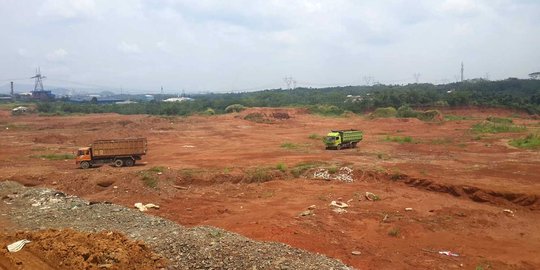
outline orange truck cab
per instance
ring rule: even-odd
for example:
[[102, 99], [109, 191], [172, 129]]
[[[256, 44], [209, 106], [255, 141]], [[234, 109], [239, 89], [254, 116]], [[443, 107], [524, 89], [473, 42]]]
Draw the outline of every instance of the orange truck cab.
[[79, 148], [75, 159], [76, 163], [76, 165], [80, 166], [81, 162], [84, 161], [89, 162], [92, 160], [90, 151], [90, 147], [87, 147], [83, 148]]

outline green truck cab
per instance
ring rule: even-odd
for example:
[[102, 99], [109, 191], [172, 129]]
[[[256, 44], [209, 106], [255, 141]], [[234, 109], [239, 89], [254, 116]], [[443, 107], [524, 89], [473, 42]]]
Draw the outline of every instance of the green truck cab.
[[358, 142], [363, 139], [363, 135], [362, 131], [356, 130], [350, 129], [352, 130], [333, 130], [329, 133], [327, 135], [324, 140], [327, 149], [335, 149], [339, 150], [343, 148], [355, 148]]

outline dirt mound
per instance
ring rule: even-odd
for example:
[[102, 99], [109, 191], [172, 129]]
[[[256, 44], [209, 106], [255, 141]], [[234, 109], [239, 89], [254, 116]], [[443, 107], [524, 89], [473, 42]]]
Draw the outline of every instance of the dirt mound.
[[117, 232], [84, 233], [75, 231], [71, 229], [63, 230], [45, 230], [30, 232], [0, 233], [0, 243], [2, 247], [19, 240], [26, 239], [31, 241], [19, 252], [11, 253], [4, 249], [0, 250], [0, 269], [127, 269], [160, 269], [166, 266], [167, 261], [155, 254], [142, 243], [129, 240], [123, 235]]
[[287, 120], [293, 117], [291, 115], [288, 111], [282, 110], [272, 110], [266, 109], [264, 110], [249, 110], [242, 116], [241, 117], [245, 120], [246, 120], [257, 123], [274, 123], [276, 119], [277, 120]]

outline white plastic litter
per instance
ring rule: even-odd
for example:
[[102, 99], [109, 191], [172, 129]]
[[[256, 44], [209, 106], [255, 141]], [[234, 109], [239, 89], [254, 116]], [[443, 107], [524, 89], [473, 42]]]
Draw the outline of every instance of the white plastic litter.
[[452, 251], [439, 251], [438, 253], [442, 255], [457, 257], [459, 256], [459, 254], [451, 252]]
[[160, 208], [159, 205], [151, 204], [153, 203], [145, 204], [145, 205], [139, 202], [134, 204], [134, 207], [139, 209], [142, 212], [146, 211], [150, 208], [154, 208], [158, 209]]
[[26, 244], [32, 242], [26, 239], [24, 239], [13, 243], [7, 246], [8, 251], [11, 252], [17, 252], [21, 250], [25, 245]]
[[330, 206], [332, 206], [340, 208], [347, 208], [349, 205], [343, 202], [337, 201], [332, 201], [330, 204]]

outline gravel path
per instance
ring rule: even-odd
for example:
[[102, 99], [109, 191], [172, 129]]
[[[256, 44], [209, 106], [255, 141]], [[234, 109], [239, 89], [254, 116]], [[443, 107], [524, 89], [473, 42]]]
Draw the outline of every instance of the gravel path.
[[106, 203], [94, 203], [50, 189], [25, 187], [18, 183], [7, 181], [0, 183], [0, 198], [2, 198], [2, 218], [15, 225], [15, 229], [24, 230], [72, 228], [77, 230], [90, 232], [109, 231], [118, 231], [135, 240], [141, 240], [149, 246], [157, 253], [166, 258], [171, 262], [169, 269], [352, 269], [337, 260], [291, 247], [281, 243], [255, 241], [234, 233], [213, 227], [202, 226], [189, 228], [181, 226], [168, 220], [145, 214], [135, 209], [129, 209], [122, 206]]

